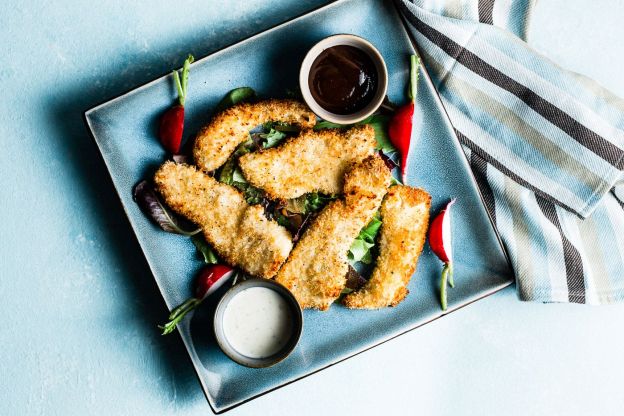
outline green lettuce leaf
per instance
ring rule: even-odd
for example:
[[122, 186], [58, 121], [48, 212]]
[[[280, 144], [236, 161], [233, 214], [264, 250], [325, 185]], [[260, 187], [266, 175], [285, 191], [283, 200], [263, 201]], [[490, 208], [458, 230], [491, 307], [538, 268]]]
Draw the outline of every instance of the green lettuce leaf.
[[221, 168], [218, 175], [217, 179], [221, 182], [230, 185], [234, 184], [233, 177], [236, 166], [235, 159], [231, 158], [226, 161], [226, 162]]
[[370, 264], [370, 262], [363, 261], [369, 258], [370, 249], [374, 246], [374, 243], [369, 243], [363, 239], [357, 238], [350, 247], [348, 255], [349, 258], [352, 262], [356, 262], [360, 261], [366, 264]]
[[232, 175], [232, 180], [233, 182], [237, 182], [241, 184], [245, 184], [249, 183], [247, 181], [240, 170], [241, 169], [237, 167], [233, 170]]
[[218, 180], [223, 183], [233, 186], [243, 192], [246, 202], [251, 205], [254, 205], [262, 203], [266, 200], [266, 196], [264, 192], [248, 183], [236, 163], [235, 159], [229, 159], [221, 169], [218, 176]]
[[215, 112], [220, 112], [239, 103], [243, 102], [250, 101], [256, 98], [256, 91], [249, 87], [241, 87], [232, 90], [227, 93], [217, 105], [215, 108]]
[[377, 150], [380, 150], [385, 153], [391, 153], [396, 151], [396, 149], [391, 142], [388, 133], [388, 128], [390, 117], [386, 115], [373, 115], [367, 119], [360, 123], [363, 124], [370, 124], [374, 128], [375, 132], [375, 138], [377, 142]]
[[199, 235], [192, 235], [191, 239], [197, 250], [203, 257], [205, 263], [210, 264], [217, 264], [219, 261], [217, 256], [210, 245], [206, 242], [204, 237], [198, 234]]
[[234, 186], [243, 192], [245, 199], [248, 204], [253, 205], [262, 204], [266, 200], [266, 196], [264, 192], [260, 189], [253, 186], [247, 183], [234, 182]]
[[362, 229], [360, 233], [351, 246], [348, 253], [348, 258], [352, 264], [356, 262], [361, 262], [365, 264], [371, 264], [373, 260], [371, 249], [375, 246], [375, 240], [379, 232], [382, 222], [378, 212], [369, 223], [369, 224]]
[[305, 205], [305, 213], [315, 212], [320, 210], [328, 204], [331, 201], [336, 199], [338, 197], [331, 195], [325, 195], [315, 192], [313, 193], [306, 194]]
[[355, 125], [369, 124], [374, 128], [377, 144], [376, 148], [386, 153], [391, 153], [396, 151], [396, 149], [391, 142], [388, 133], [388, 126], [390, 119], [389, 115], [375, 114], [357, 123], [350, 125], [342, 125], [326, 121], [321, 121], [315, 125], [314, 130], [318, 130], [330, 128], [349, 128]]
[[298, 133], [300, 130], [300, 126], [283, 122], [276, 121], [272, 121], [263, 124], [263, 128], [266, 132], [272, 129], [282, 132], [291, 133]]
[[316, 192], [308, 193], [296, 198], [290, 199], [286, 201], [286, 209], [291, 212], [295, 213], [308, 214], [319, 211], [327, 205], [331, 201], [336, 199], [337, 197], [333, 195], [326, 195]]
[[271, 128], [269, 132], [265, 134], [260, 134], [264, 140], [262, 147], [266, 149], [274, 147], [283, 141], [287, 137], [286, 133]]

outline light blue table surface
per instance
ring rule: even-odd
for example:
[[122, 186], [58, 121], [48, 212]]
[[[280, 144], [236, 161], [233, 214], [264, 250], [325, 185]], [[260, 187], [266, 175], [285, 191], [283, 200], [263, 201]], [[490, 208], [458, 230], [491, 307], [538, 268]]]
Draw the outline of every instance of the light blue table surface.
[[[107, 173], [81, 119], [83, 110], [167, 72], [189, 51], [199, 57], [325, 2], [321, 0], [239, 0], [227, 2], [171, 1], [48, 2], [31, 0], [3, 4], [0, 14], [0, 193], [0, 415], [87, 415], [202, 415], [211, 414], [178, 336], [160, 337], [154, 326], [166, 316], [165, 307], [126, 220]], [[475, 414], [572, 414], [621, 415], [624, 411], [624, 306], [593, 307], [520, 303], [511, 288], [347, 361], [239, 407], [227, 415], [406, 414], [438, 415]], [[529, 42], [562, 65], [595, 78], [620, 96], [624, 96], [623, 3], [617, 0], [585, 1], [543, 0], [537, 5]]]

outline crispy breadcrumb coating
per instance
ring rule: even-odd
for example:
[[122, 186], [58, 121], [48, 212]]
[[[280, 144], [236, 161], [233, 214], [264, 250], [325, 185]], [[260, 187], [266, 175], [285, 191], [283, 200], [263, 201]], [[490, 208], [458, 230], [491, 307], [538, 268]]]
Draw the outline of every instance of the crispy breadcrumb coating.
[[417, 262], [424, 245], [429, 220], [430, 196], [425, 190], [398, 185], [390, 188], [383, 201], [381, 208], [382, 224], [379, 241], [380, 252], [370, 279], [361, 289], [344, 297], [343, 304], [350, 308], [357, 308], [374, 309], [397, 305], [404, 299], [408, 292], [407, 285], [416, 268]]
[[326, 129], [318, 131], [304, 130], [296, 137], [289, 140], [281, 146], [245, 155], [240, 158], [239, 163], [245, 178], [253, 185], [266, 191], [272, 199], [291, 199], [313, 191], [328, 194], [338, 194], [342, 192], [344, 174], [351, 165], [361, 161], [375, 153], [376, 142], [374, 128], [369, 125], [360, 125], [347, 130], [335, 129]]
[[325, 207], [305, 232], [276, 276], [276, 280], [288, 288], [294, 295], [302, 307], [326, 310], [340, 294], [345, 285], [348, 266], [347, 252], [361, 230], [371, 219], [378, 209], [391, 181], [391, 174], [380, 157], [375, 155], [370, 157], [359, 163], [346, 173], [344, 181], [344, 199], [335, 200]]
[[262, 207], [248, 205], [242, 194], [235, 188], [217, 181], [213, 178], [199, 171], [195, 167], [167, 161], [156, 172], [154, 179], [157, 189], [169, 207], [179, 214], [201, 227], [206, 240], [218, 254], [222, 258], [230, 265], [239, 267], [251, 275], [269, 278], [273, 277], [286, 259], [292, 248], [292, 241], [290, 233], [277, 223], [266, 218]]
[[312, 128], [316, 122], [316, 116], [310, 111], [306, 105], [298, 101], [287, 99], [271, 99], [254, 103], [241, 103], [227, 109], [214, 116], [210, 123], [201, 129], [196, 138], [193, 151], [194, 160], [198, 167], [205, 172], [211, 172], [223, 165], [239, 144], [245, 142], [249, 137], [249, 131], [258, 126], [267, 122], [274, 121], [297, 125], [303, 129]]

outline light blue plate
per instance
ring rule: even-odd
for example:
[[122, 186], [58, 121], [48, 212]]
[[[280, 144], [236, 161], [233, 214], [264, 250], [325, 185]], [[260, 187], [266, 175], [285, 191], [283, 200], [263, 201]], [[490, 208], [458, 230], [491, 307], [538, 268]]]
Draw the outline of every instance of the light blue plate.
[[[180, 333], [213, 411], [220, 412], [370, 348], [443, 315], [438, 304], [437, 286], [442, 265], [426, 246], [420, 259], [417, 271], [409, 285], [410, 295], [397, 307], [376, 311], [349, 310], [336, 304], [328, 312], [306, 311], [304, 315], [304, 331], [298, 347], [285, 361], [266, 369], [245, 368], [229, 360], [219, 349], [213, 339], [210, 316], [217, 299], [202, 306], [191, 320], [181, 326]], [[208, 121], [211, 110], [227, 91], [238, 86], [252, 86], [264, 97], [284, 97], [288, 89], [296, 89], [299, 66], [308, 48], [326, 36], [339, 33], [354, 33], [371, 41], [385, 57], [389, 73], [389, 97], [394, 102], [403, 103], [408, 75], [409, 54], [415, 53], [399, 16], [391, 1], [365, 0], [341, 0], [271, 29], [202, 59], [192, 65], [186, 109], [186, 133], [189, 137]], [[172, 308], [191, 295], [191, 279], [202, 266], [189, 239], [164, 232], [150, 222], [132, 200], [132, 187], [141, 180], [150, 177], [166, 156], [155, 135], [156, 118], [171, 104], [175, 92], [171, 77], [165, 76], [86, 112], [85, 117], [109, 170], [120, 198], [168, 307]], [[416, 126], [409, 163], [408, 184], [423, 187], [432, 194], [434, 213], [451, 197], [457, 197], [453, 221], [456, 288], [449, 290], [449, 312], [499, 290], [512, 282], [512, 274], [500, 243], [488, 217], [469, 168], [428, 77], [421, 71], [416, 111]]]

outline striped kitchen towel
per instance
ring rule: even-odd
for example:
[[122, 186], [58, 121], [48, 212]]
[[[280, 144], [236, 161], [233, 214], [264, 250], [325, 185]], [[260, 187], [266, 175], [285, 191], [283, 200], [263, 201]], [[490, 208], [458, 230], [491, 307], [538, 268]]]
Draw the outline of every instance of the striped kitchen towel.
[[397, 0], [398, 7], [403, 14], [414, 37], [421, 56], [469, 161], [484, 199], [511, 259], [516, 278], [519, 296], [522, 300], [600, 304], [624, 300], [624, 102], [587, 78], [565, 70], [530, 48], [525, 41], [533, 0]]

